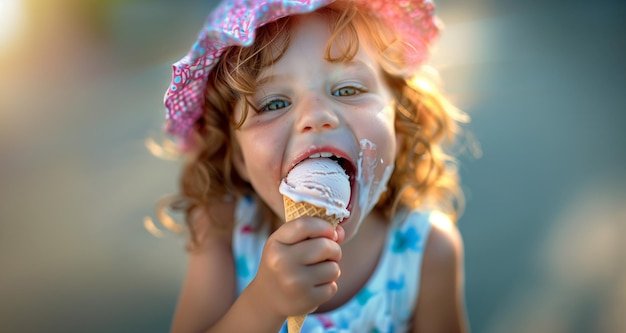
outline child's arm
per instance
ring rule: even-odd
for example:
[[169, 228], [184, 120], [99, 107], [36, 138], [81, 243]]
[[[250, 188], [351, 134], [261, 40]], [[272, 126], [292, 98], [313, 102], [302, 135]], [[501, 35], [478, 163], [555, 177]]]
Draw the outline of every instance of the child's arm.
[[412, 333], [423, 332], [457, 333], [468, 332], [469, 328], [467, 321], [464, 301], [463, 250], [462, 240], [457, 228], [451, 224], [446, 226], [433, 224], [426, 246], [422, 264], [422, 271], [419, 292], [419, 298], [415, 313]]
[[[202, 212], [194, 215], [194, 232], [203, 239], [199, 247], [188, 253], [188, 265], [186, 275], [179, 298], [171, 329], [171, 333], [194, 332], [199, 332], [218, 320], [228, 309], [235, 297], [235, 288], [234, 263], [231, 251], [232, 231], [219, 229], [211, 224], [206, 213]], [[234, 204], [225, 204], [214, 208], [214, 216], [221, 216], [228, 221], [233, 221]]]
[[[294, 315], [308, 312], [332, 297], [336, 291], [335, 279], [339, 276], [337, 263], [341, 255], [341, 250], [334, 238], [336, 234], [331, 225], [324, 220], [313, 218], [301, 218], [282, 226], [269, 237], [264, 249], [259, 270], [255, 278], [235, 301], [235, 270], [231, 247], [232, 233], [225, 233], [205, 227], [206, 239], [199, 250], [189, 254], [189, 266], [172, 327], [172, 332], [277, 332], [289, 315]], [[201, 225], [208, 225], [206, 221]]]

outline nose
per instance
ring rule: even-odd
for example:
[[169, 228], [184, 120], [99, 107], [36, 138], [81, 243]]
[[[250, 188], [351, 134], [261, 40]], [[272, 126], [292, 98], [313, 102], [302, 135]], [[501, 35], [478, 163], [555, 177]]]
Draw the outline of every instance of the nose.
[[319, 97], [311, 96], [301, 101], [297, 114], [296, 127], [299, 132], [320, 132], [332, 129], [337, 128], [339, 124], [339, 117], [331, 105]]

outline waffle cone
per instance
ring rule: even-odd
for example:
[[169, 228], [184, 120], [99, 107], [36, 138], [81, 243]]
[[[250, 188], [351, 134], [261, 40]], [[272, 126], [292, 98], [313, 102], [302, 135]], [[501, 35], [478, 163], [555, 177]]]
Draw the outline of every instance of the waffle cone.
[[334, 215], [327, 215], [325, 208], [318, 207], [308, 203], [304, 202], [295, 202], [288, 197], [283, 195], [284, 203], [285, 217], [287, 223], [297, 218], [305, 216], [316, 217], [321, 218], [331, 223], [335, 228], [338, 224], [342, 220]]
[[[305, 216], [321, 218], [331, 223], [335, 228], [338, 224], [342, 220], [334, 215], [327, 215], [325, 208], [318, 207], [305, 202], [296, 202], [292, 200], [287, 196], [283, 196], [284, 201], [285, 219], [287, 223], [297, 218]], [[291, 316], [288, 317], [288, 333], [299, 333], [307, 314], [303, 315]]]
[[306, 317], [306, 315], [298, 315], [296, 316], [289, 316], [288, 319], [288, 333], [299, 333]]

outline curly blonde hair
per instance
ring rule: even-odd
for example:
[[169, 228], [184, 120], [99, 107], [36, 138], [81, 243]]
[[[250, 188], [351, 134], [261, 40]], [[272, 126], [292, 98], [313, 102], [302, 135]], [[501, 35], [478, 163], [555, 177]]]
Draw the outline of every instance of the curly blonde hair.
[[[391, 34], [384, 24], [364, 15], [352, 2], [338, 1], [315, 12], [330, 17], [332, 35], [326, 47], [326, 60], [334, 62], [350, 60], [358, 52], [360, 32], [365, 32], [378, 53], [385, 80], [393, 95], [395, 102], [395, 128], [399, 138], [397, 160], [385, 193], [381, 196], [375, 208], [389, 218], [395, 213], [398, 207], [437, 209], [448, 215], [454, 222], [463, 210], [464, 202], [455, 161], [446, 151], [453, 145], [459, 132], [458, 121], [464, 121], [465, 116], [448, 101], [435, 85], [425, 77], [417, 75], [407, 80], [402, 72], [405, 48], [397, 36]], [[279, 60], [290, 45], [290, 32], [295, 19], [290, 16], [258, 28], [254, 44], [249, 47], [234, 46], [227, 48], [209, 75], [206, 89], [204, 112], [194, 128], [195, 144], [187, 154], [180, 181], [180, 193], [170, 205], [173, 209], [183, 211], [190, 234], [191, 248], [202, 240], [194, 230], [193, 212], [200, 208], [209, 211], [213, 203], [248, 195], [258, 200], [267, 220], [276, 229], [281, 222], [255, 194], [250, 184], [243, 180], [234, 168], [232, 157], [237, 145], [233, 134], [244, 120], [251, 107], [245, 98], [255, 92], [258, 74]], [[238, 120], [233, 119], [234, 106], [244, 101], [244, 117]], [[211, 223], [227, 228], [232, 226], [211, 218]], [[338, 48], [339, 58], [331, 58], [331, 48]]]

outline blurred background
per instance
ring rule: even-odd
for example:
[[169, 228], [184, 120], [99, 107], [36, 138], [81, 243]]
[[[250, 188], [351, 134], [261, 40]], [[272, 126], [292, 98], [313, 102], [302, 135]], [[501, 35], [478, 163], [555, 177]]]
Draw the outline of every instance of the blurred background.
[[[0, 0], [0, 332], [167, 332], [185, 267], [185, 237], [145, 225], [144, 217], [153, 217], [156, 201], [175, 191], [180, 163], [157, 158], [146, 148], [146, 138], [162, 138], [163, 94], [170, 80], [170, 65], [187, 52], [214, 1], [184, 0]], [[454, 101], [473, 118], [465, 132], [479, 142], [460, 157], [467, 207], [459, 223], [466, 250], [466, 301], [473, 332], [626, 332], [626, 135], [622, 125], [626, 123], [626, 3], [616, 0], [577, 1], [439, 0], [437, 13], [447, 24], [432, 59]]]

